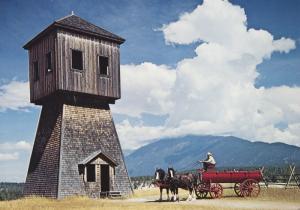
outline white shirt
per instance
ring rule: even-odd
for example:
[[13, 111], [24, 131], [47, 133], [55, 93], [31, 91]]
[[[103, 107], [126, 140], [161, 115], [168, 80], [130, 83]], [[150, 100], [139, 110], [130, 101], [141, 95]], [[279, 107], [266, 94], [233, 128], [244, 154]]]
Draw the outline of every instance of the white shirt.
[[214, 158], [212, 157], [214, 156], [208, 156], [208, 158], [203, 162], [214, 164], [216, 164], [216, 162]]

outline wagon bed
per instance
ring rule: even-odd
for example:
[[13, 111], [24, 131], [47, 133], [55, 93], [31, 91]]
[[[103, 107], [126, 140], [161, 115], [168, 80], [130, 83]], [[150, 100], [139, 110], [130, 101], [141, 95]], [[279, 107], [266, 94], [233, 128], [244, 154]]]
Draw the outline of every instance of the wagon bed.
[[222, 197], [223, 191], [223, 186], [219, 183], [234, 183], [234, 190], [237, 195], [241, 197], [256, 197], [260, 193], [260, 189], [259, 182], [263, 179], [262, 174], [260, 170], [244, 171], [207, 171], [199, 170], [198, 184], [195, 187], [195, 192], [198, 198], [205, 198], [209, 193], [212, 198], [218, 198]]
[[252, 171], [210, 171], [200, 172], [201, 176], [200, 178], [202, 182], [206, 182], [223, 183], [240, 183], [246, 180], [247, 179], [252, 179], [258, 181], [258, 182], [262, 180], [262, 176], [260, 170], [254, 170]]

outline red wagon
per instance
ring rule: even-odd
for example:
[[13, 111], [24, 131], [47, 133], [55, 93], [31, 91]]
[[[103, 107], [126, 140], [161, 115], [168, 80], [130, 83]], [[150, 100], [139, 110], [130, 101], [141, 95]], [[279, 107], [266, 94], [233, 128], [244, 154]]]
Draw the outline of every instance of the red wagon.
[[198, 198], [205, 198], [209, 193], [212, 198], [218, 198], [222, 197], [223, 191], [223, 186], [219, 183], [235, 183], [233, 188], [236, 194], [241, 197], [257, 197], [260, 192], [260, 187], [259, 183], [263, 178], [260, 170], [246, 171], [205, 171], [199, 170], [199, 179], [198, 183], [195, 188], [195, 192]]

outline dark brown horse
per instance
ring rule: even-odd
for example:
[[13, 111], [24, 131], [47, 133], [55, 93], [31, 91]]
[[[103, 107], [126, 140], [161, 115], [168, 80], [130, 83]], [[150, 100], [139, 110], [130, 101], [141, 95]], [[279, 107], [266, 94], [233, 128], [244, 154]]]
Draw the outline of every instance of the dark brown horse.
[[169, 179], [170, 189], [174, 194], [174, 201], [179, 201], [178, 188], [184, 189], [189, 191], [189, 195], [187, 199], [189, 201], [193, 200], [195, 199], [195, 195], [194, 188], [196, 186], [197, 182], [197, 176], [191, 173], [183, 174], [184, 175], [175, 174], [175, 170], [172, 168], [168, 168], [168, 176], [170, 177]]
[[156, 169], [155, 173], [154, 177], [155, 175], [155, 181], [152, 183], [155, 185], [158, 187], [159, 187], [160, 191], [160, 199], [158, 200], [162, 201], [162, 195], [163, 189], [166, 189], [167, 195], [167, 199], [170, 200], [169, 195], [170, 186], [170, 182], [169, 182], [170, 180], [166, 175], [165, 171], [163, 169], [159, 168], [160, 169]]

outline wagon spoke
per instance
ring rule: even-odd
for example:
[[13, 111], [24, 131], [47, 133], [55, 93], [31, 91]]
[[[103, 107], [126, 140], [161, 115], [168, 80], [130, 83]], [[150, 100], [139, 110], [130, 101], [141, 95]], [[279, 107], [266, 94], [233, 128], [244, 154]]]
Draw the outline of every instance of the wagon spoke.
[[242, 197], [242, 194], [240, 189], [241, 183], [235, 183], [234, 188], [234, 190], [237, 196]]
[[209, 185], [207, 184], [202, 183], [198, 184], [195, 188], [195, 191], [197, 198], [206, 198], [209, 190]]
[[253, 197], [257, 197], [260, 191], [260, 188], [259, 183], [255, 182], [252, 182], [250, 196]]
[[256, 180], [250, 179], [248, 179], [244, 181], [240, 186], [241, 195], [244, 197], [257, 197], [260, 192], [260, 188], [259, 184]]
[[223, 193], [223, 187], [218, 183], [214, 183], [212, 184], [211, 185], [210, 190], [210, 194], [212, 198], [221, 198]]

